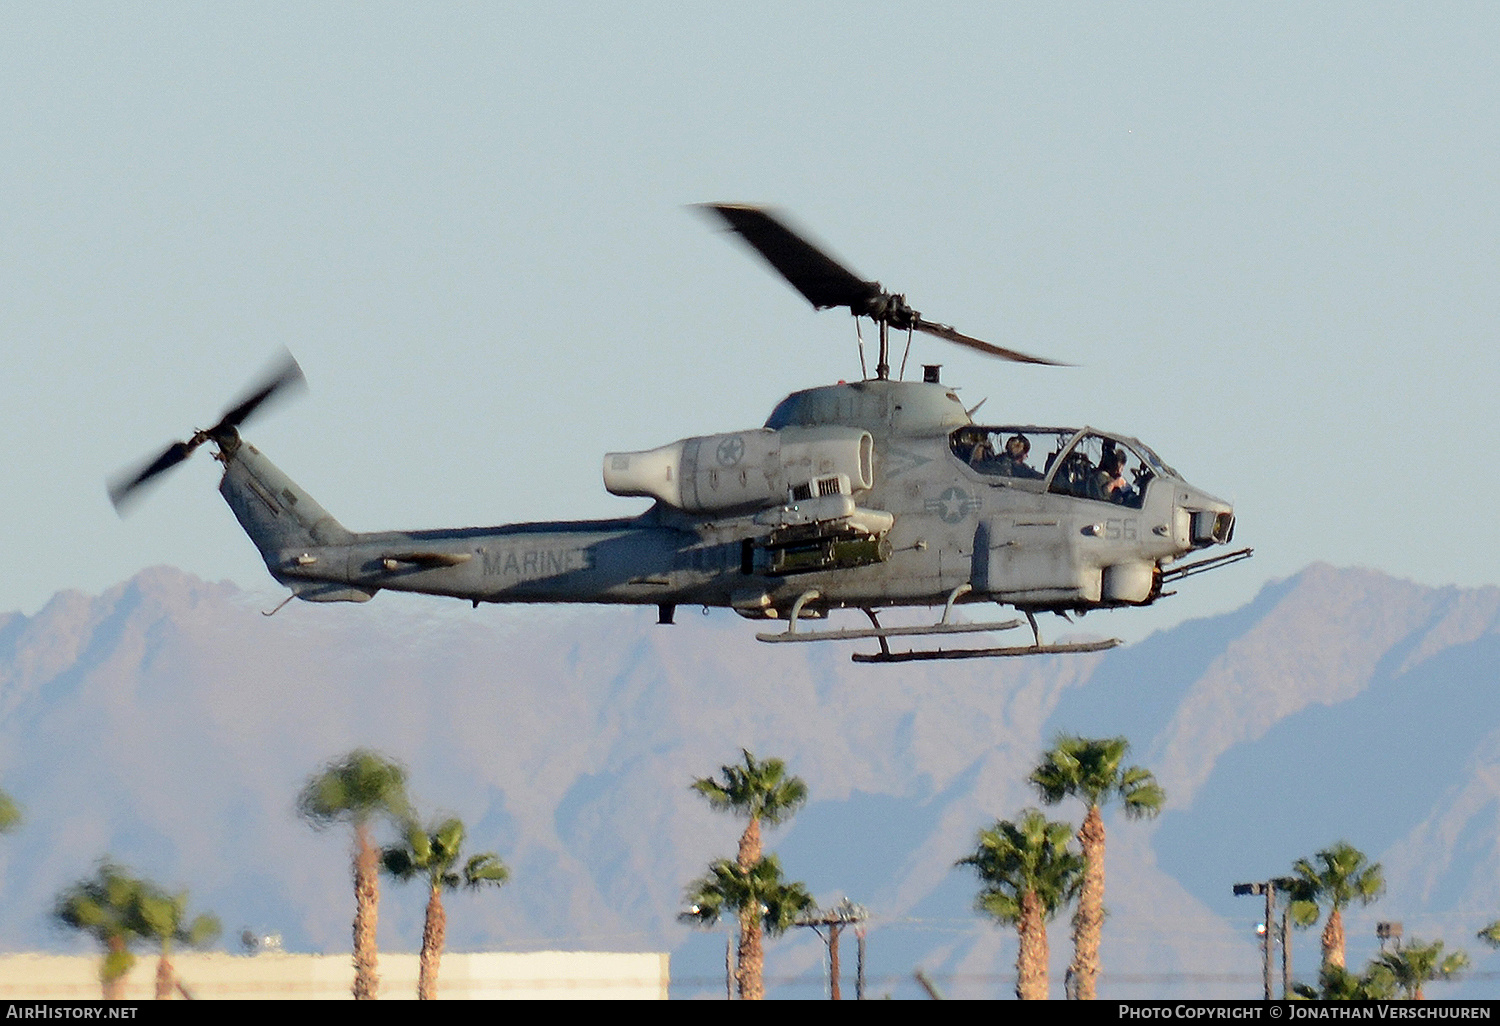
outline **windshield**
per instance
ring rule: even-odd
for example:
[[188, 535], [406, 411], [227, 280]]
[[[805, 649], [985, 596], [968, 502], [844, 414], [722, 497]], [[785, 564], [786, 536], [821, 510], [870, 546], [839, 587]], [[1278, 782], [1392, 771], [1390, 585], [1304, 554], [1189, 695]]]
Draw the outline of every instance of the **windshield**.
[[1132, 442], [1131, 448], [1143, 454], [1147, 463], [1155, 472], [1163, 475], [1181, 479], [1181, 475], [1163, 461], [1152, 449], [1140, 442]]
[[950, 436], [950, 445], [955, 456], [976, 472], [990, 476], [1041, 481], [1058, 455], [1078, 431], [1072, 428], [1042, 428], [1031, 426], [973, 426], [959, 429]]
[[1137, 441], [1069, 428], [1026, 426], [974, 426], [958, 429], [949, 437], [953, 454], [978, 474], [1021, 481], [1048, 482], [1048, 492], [1141, 508], [1148, 483], [1158, 476], [1179, 476], [1151, 450]]
[[1062, 457], [1060, 464], [1051, 477], [1049, 492], [1137, 508], [1143, 505], [1147, 487], [1157, 474], [1156, 466], [1166, 467], [1159, 460], [1151, 461], [1143, 455], [1138, 444], [1133, 445], [1118, 439], [1094, 433], [1087, 433]]

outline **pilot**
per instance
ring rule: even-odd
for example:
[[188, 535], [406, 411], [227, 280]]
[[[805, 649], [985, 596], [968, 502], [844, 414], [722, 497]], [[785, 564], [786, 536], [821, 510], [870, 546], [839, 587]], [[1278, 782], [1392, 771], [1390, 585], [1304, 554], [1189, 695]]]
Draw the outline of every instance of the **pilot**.
[[1130, 497], [1131, 488], [1124, 476], [1126, 461], [1125, 453], [1117, 449], [1111, 449], [1103, 453], [1098, 471], [1095, 476], [1095, 497], [1122, 504]]
[[981, 434], [975, 442], [968, 459], [970, 467], [985, 473], [992, 473], [993, 469], [989, 466], [995, 458], [986, 435]]
[[985, 458], [988, 449], [984, 433], [971, 429], [964, 429], [957, 433], [954, 438], [953, 445], [954, 453], [966, 463], [972, 467]]
[[1005, 476], [1034, 479], [1044, 477], [1027, 464], [1030, 448], [1029, 440], [1021, 434], [1016, 434], [1007, 440], [1004, 453], [1000, 460], [999, 473]]

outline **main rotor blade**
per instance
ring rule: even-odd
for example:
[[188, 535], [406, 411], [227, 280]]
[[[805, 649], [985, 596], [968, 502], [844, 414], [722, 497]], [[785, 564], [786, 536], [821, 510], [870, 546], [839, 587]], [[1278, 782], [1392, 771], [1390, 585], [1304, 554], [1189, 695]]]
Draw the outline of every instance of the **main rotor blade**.
[[178, 441], [169, 446], [154, 460], [134, 475], [117, 479], [108, 486], [108, 492], [111, 503], [117, 511], [121, 511], [123, 505], [136, 489], [185, 460], [196, 449], [196, 444]]
[[266, 380], [242, 401], [225, 413], [220, 421], [214, 428], [208, 429], [207, 434], [212, 435], [226, 428], [236, 428], [256, 412], [261, 405], [283, 389], [305, 384], [305, 377], [298, 364], [288, 351], [283, 351], [282, 357], [273, 371], [268, 374]]
[[920, 314], [918, 320], [912, 327], [917, 330], [993, 356], [1015, 362], [1051, 366], [1072, 366], [1072, 365], [1035, 356], [1018, 351], [994, 345], [963, 334], [949, 326], [920, 320]]
[[731, 229], [738, 234], [817, 309], [847, 306], [856, 314], [863, 314], [873, 301], [885, 294], [878, 282], [865, 281], [809, 241], [768, 210], [748, 205], [722, 204], [701, 204], [700, 209], [713, 212]]
[[865, 281], [790, 227], [780, 216], [760, 207], [732, 204], [702, 204], [699, 208], [714, 214], [756, 251], [816, 308], [848, 307], [855, 316], [867, 316], [896, 330], [917, 330], [958, 344], [979, 352], [1014, 362], [1052, 366], [1070, 365], [992, 344], [964, 334], [947, 325], [927, 321], [907, 304], [904, 296], [887, 292], [877, 281]]

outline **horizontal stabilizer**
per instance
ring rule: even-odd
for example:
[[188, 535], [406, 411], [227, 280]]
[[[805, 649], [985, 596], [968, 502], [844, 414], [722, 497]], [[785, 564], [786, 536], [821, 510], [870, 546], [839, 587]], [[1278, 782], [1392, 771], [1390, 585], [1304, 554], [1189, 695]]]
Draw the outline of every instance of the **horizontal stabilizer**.
[[367, 602], [373, 597], [374, 592], [361, 588], [345, 585], [335, 582], [287, 581], [287, 586], [291, 588], [296, 598], [310, 602]]

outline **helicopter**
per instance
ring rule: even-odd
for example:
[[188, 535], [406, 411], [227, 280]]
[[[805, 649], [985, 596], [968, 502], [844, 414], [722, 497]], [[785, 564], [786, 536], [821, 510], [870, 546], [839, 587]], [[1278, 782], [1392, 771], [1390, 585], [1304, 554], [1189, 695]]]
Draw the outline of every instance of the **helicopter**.
[[[352, 532], [238, 434], [240, 426], [273, 398], [305, 383], [291, 354], [213, 426], [172, 444], [146, 466], [111, 483], [109, 497], [121, 512], [138, 490], [209, 442], [223, 468], [219, 491], [288, 597], [313, 602], [365, 602], [384, 589], [495, 603], [589, 603], [657, 606], [659, 624], [672, 624], [678, 605], [727, 608], [750, 620], [785, 622], [785, 628], [755, 635], [767, 643], [875, 640], [879, 651], [852, 653], [854, 661], [875, 663], [1090, 652], [1122, 644], [1118, 638], [1045, 644], [1035, 615], [1151, 605], [1176, 581], [1250, 557], [1251, 549], [1206, 553], [1233, 540], [1235, 521], [1232, 505], [1190, 484], [1139, 439], [1092, 428], [977, 422], [932, 364], [919, 382], [890, 377], [891, 332], [924, 333], [1006, 361], [1057, 366], [1056, 362], [989, 343], [923, 317], [900, 295], [861, 278], [767, 207], [712, 203], [699, 208], [756, 252], [816, 309], [847, 308], [855, 319], [863, 379], [797, 391], [780, 401], [761, 428], [682, 439], [649, 451], [605, 453], [602, 482], [612, 495], [655, 500], [644, 513], [613, 519], [411, 531]], [[1031, 644], [891, 651], [892, 638], [948, 639], [1018, 629], [1022, 619], [975, 621], [954, 618], [954, 607], [982, 602], [1015, 608], [1031, 627]], [[936, 622], [886, 627], [879, 615], [905, 606], [942, 610]], [[860, 610], [871, 626], [806, 629], [838, 610]], [[876, 373], [867, 375], [860, 317], [877, 327]]]

